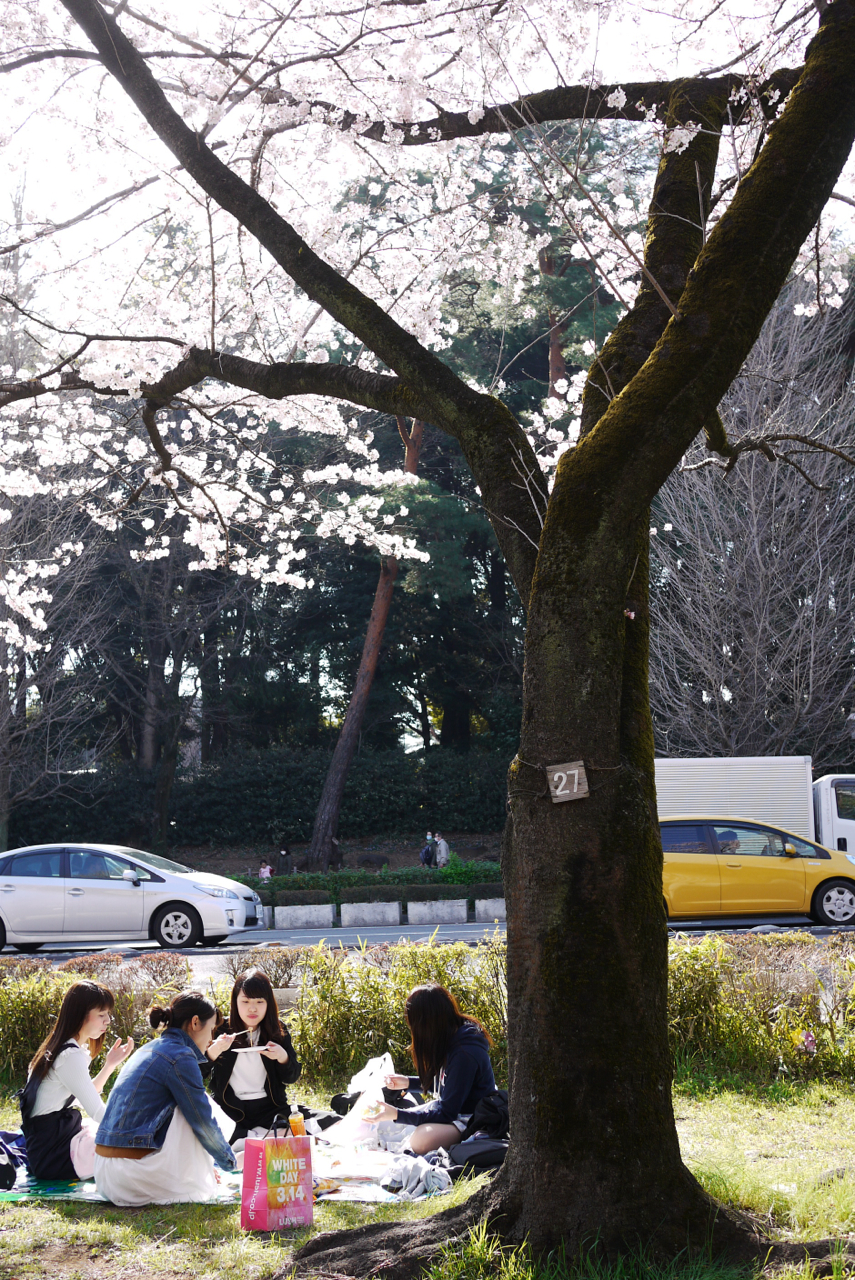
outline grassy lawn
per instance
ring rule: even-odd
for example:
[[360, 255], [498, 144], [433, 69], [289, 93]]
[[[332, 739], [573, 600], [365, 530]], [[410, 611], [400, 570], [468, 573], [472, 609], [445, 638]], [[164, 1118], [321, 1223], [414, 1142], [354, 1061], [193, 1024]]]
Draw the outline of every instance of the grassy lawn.
[[[837, 1084], [746, 1086], [738, 1082], [684, 1077], [675, 1090], [675, 1106], [683, 1153], [688, 1165], [713, 1194], [754, 1214], [774, 1238], [812, 1238], [855, 1234], [855, 1089]], [[56, 1203], [43, 1206], [5, 1206], [0, 1212], [0, 1280], [59, 1277], [63, 1280], [145, 1280], [155, 1278], [262, 1280], [288, 1264], [293, 1248], [307, 1238], [308, 1232], [268, 1237], [241, 1232], [236, 1206], [171, 1206], [134, 1210]], [[488, 1239], [481, 1239], [461, 1256], [446, 1259], [434, 1269], [434, 1280], [474, 1280], [491, 1275], [504, 1280], [718, 1280], [737, 1280], [732, 1270], [699, 1263], [662, 1270], [638, 1259], [606, 1274], [592, 1260], [567, 1266], [559, 1260], [536, 1266], [522, 1252], [499, 1254]], [[329, 1230], [378, 1219], [395, 1220], [423, 1216], [467, 1197], [478, 1183], [458, 1184], [452, 1196], [414, 1206], [394, 1207], [325, 1204], [317, 1207], [314, 1231]], [[17, 1128], [17, 1109], [10, 1102], [0, 1106], [0, 1127]], [[805, 1270], [790, 1273], [808, 1278]]]
[[848, 1236], [855, 1241], [855, 1090], [850, 1085], [818, 1083], [750, 1089], [681, 1087], [675, 1091], [675, 1107], [683, 1157], [696, 1176], [715, 1197], [753, 1213], [776, 1238], [808, 1239], [829, 1236]]

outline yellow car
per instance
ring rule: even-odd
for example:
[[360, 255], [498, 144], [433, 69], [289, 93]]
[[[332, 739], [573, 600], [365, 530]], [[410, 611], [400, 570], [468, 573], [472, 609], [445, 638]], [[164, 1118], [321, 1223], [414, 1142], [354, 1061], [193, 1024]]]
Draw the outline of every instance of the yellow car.
[[783, 830], [751, 820], [682, 816], [660, 820], [664, 859], [664, 893], [668, 918], [769, 913], [809, 913], [817, 923], [832, 926], [855, 924], [855, 854], [830, 850]]

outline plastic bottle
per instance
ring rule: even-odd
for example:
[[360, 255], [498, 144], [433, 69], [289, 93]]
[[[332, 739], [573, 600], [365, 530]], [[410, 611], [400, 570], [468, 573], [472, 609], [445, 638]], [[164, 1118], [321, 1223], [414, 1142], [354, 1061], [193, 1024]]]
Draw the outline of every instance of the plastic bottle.
[[293, 1136], [306, 1136], [306, 1131], [304, 1118], [299, 1109], [297, 1104], [292, 1104], [290, 1109], [289, 1122], [291, 1132]]

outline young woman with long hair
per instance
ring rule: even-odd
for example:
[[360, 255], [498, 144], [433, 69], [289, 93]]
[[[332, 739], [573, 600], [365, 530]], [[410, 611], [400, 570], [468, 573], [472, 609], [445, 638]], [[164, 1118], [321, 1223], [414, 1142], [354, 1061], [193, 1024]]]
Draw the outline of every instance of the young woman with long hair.
[[230, 1140], [233, 1145], [257, 1127], [268, 1129], [277, 1114], [288, 1115], [287, 1086], [299, 1078], [301, 1070], [287, 1027], [279, 1020], [273, 989], [267, 975], [259, 969], [251, 969], [237, 976], [232, 990], [229, 1018], [221, 1029], [226, 1034], [214, 1042], [206, 1052], [211, 1065], [211, 1087], [216, 1102], [236, 1124]]
[[[63, 999], [58, 1018], [29, 1065], [28, 1081], [20, 1095], [23, 1130], [26, 1140], [28, 1170], [34, 1177], [45, 1180], [70, 1180], [91, 1178], [93, 1173], [96, 1128], [104, 1114], [105, 1106], [100, 1093], [112, 1073], [135, 1048], [130, 1037], [123, 1045], [118, 1038], [107, 1053], [103, 1067], [93, 1079], [90, 1075], [91, 1062], [102, 1050], [114, 1005], [114, 995], [108, 988], [91, 981], [78, 981], [70, 986]], [[85, 1122], [75, 1102], [84, 1109], [90, 1119]]]
[[365, 1117], [372, 1124], [386, 1119], [418, 1127], [409, 1141], [413, 1152], [421, 1154], [457, 1143], [479, 1100], [497, 1092], [489, 1052], [492, 1042], [488, 1033], [476, 1018], [461, 1013], [454, 995], [437, 984], [425, 984], [414, 989], [407, 998], [405, 1012], [411, 1035], [410, 1053], [418, 1073], [415, 1077], [394, 1075], [386, 1078], [386, 1087], [397, 1089], [420, 1087], [437, 1095], [436, 1100], [400, 1111], [384, 1103], [376, 1114]]
[[214, 1164], [227, 1171], [236, 1168], [236, 1159], [216, 1120], [203, 1083], [201, 1067], [220, 1016], [216, 1006], [198, 991], [187, 991], [176, 997], [168, 1008], [154, 1006], [149, 1012], [149, 1025], [163, 1034], [140, 1048], [119, 1077], [111, 1093], [97, 1135], [94, 1173], [97, 1189], [116, 1205], [163, 1204], [209, 1200], [218, 1188]]

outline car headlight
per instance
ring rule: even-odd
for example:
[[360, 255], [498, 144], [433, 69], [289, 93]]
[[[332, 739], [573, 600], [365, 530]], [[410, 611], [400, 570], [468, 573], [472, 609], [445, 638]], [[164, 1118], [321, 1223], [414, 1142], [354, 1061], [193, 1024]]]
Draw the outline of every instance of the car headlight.
[[204, 893], [217, 898], [230, 898], [237, 899], [239, 896], [235, 891], [217, 886], [212, 886], [200, 884], [195, 884], [194, 888]]
[[257, 894], [257, 892], [253, 892], [252, 897], [252, 901], [258, 905], [261, 901], [260, 895]]

